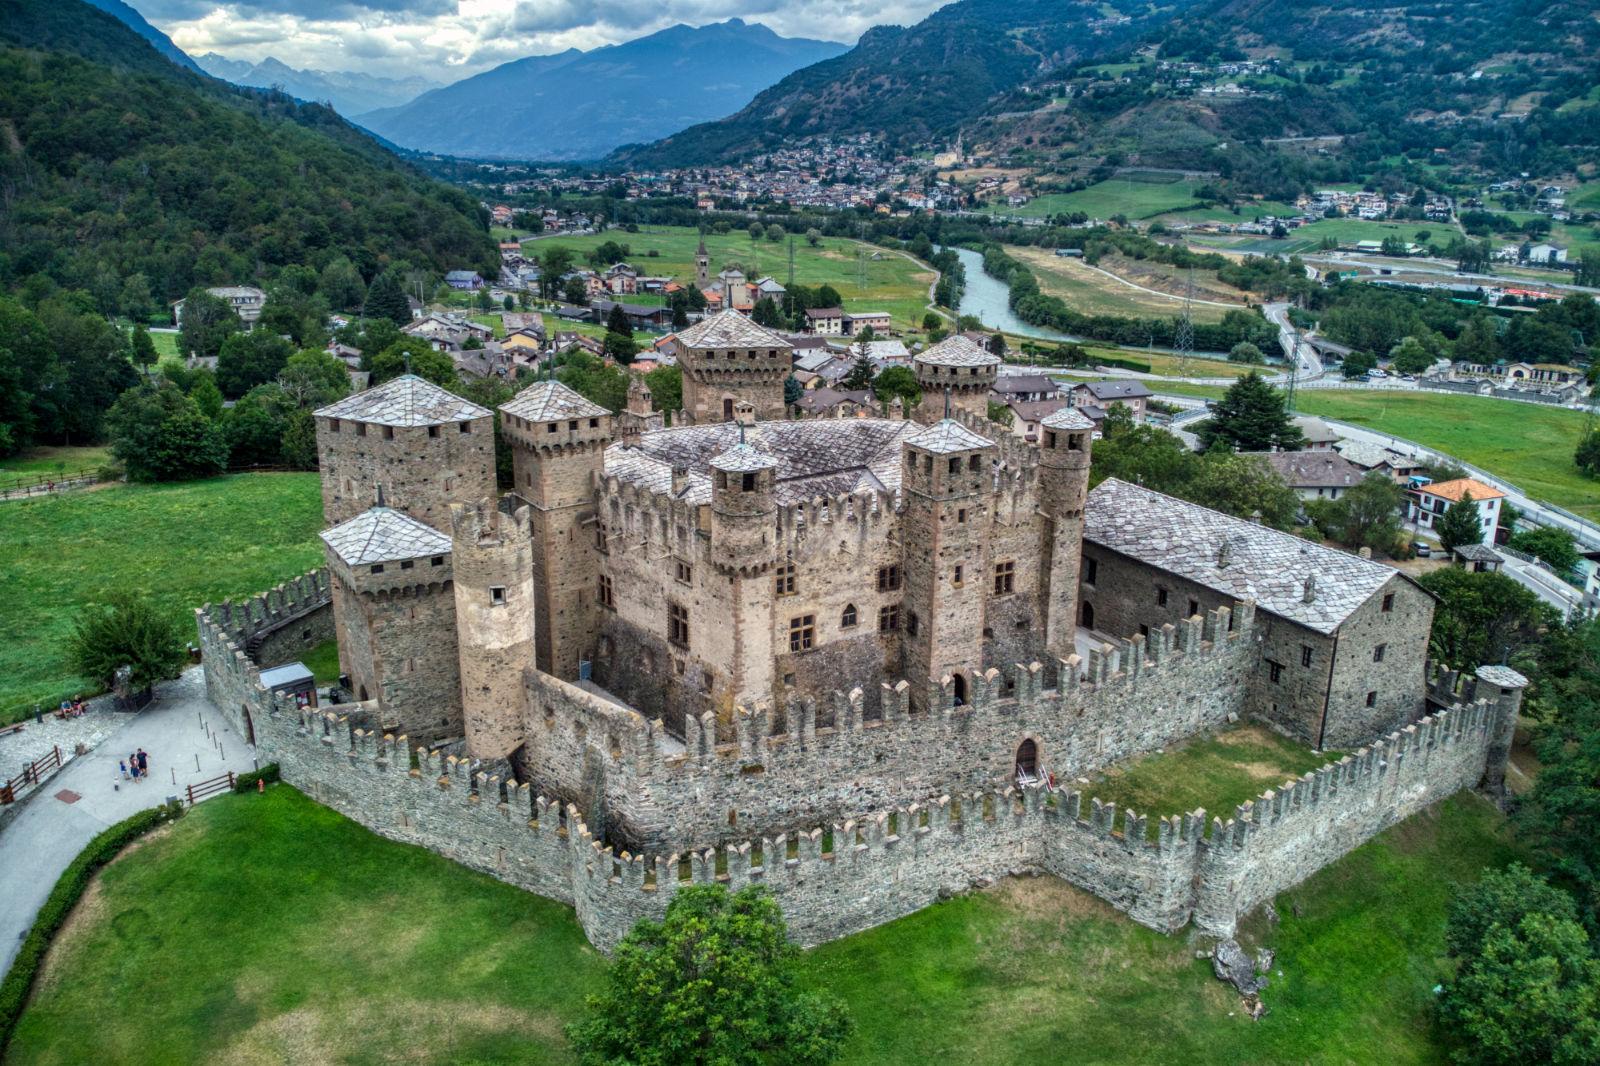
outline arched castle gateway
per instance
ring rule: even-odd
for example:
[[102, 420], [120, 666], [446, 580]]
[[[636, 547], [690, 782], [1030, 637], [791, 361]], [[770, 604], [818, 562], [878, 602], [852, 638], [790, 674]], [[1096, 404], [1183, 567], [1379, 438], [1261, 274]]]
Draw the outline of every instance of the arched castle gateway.
[[[1092, 424], [1070, 408], [1044, 420], [1037, 446], [1019, 441], [981, 417], [998, 362], [980, 347], [955, 337], [917, 356], [915, 373], [931, 392], [917, 418], [787, 419], [782, 400], [788, 343], [732, 311], [720, 313], [679, 336], [686, 409], [682, 424], [663, 429], [636, 394], [618, 417], [553, 381], [528, 386], [499, 411], [514, 458], [514, 488], [495, 497], [489, 412], [409, 374], [316, 412], [327, 516], [328, 577], [287, 600], [201, 611], [208, 681], [219, 707], [252, 706], [258, 735], [323, 798], [388, 833], [441, 847], [439, 822], [384, 784], [377, 814], [296, 747], [310, 739], [341, 753], [355, 726], [381, 768], [406, 767], [445, 788], [459, 768], [466, 790], [540, 823], [549, 817], [638, 857], [756, 842], [806, 855], [812, 827], [833, 826], [833, 841], [899, 840], [999, 823], [1012, 801], [972, 796], [1076, 776], [1248, 715], [1314, 745], [1350, 750], [1425, 714], [1424, 662], [1432, 599], [1394, 569], [1111, 479], [1089, 491]], [[336, 721], [289, 717], [256, 689], [246, 648], [331, 600], [342, 669], [357, 700]], [[1030, 836], [1010, 854], [1101, 891], [1069, 855]], [[511, 875], [505, 844], [475, 865], [586, 907], [577, 888]], [[906, 910], [899, 904], [850, 917], [854, 929]], [[897, 837], [859, 824], [896, 809]], [[631, 877], [618, 849], [599, 862], [623, 883]], [[1474, 738], [1498, 729], [1486, 711], [1470, 721]], [[802, 935], [818, 940], [848, 929], [823, 924]], [[1212, 904], [1186, 897], [1173, 905], [1187, 915]]]

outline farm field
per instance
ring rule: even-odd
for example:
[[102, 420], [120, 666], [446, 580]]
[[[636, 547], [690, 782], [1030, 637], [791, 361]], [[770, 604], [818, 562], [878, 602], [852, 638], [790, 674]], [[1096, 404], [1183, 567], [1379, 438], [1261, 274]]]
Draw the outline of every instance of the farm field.
[[1176, 210], [1157, 216], [1156, 220], [1164, 222], [1186, 222], [1190, 223], [1217, 222], [1233, 223], [1255, 221], [1266, 216], [1281, 217], [1297, 210], [1292, 204], [1270, 201], [1252, 201], [1238, 204], [1237, 212], [1228, 206], [1198, 207]]
[[1131, 219], [1142, 219], [1191, 207], [1195, 204], [1196, 181], [1182, 180], [1167, 182], [1147, 182], [1113, 178], [1071, 193], [1051, 193], [1039, 196], [1019, 207], [991, 203], [986, 209], [994, 213], [1027, 217], [1038, 217], [1081, 211], [1093, 218], [1106, 219], [1121, 213]]
[[[830, 284], [839, 292], [848, 311], [886, 310], [901, 329], [920, 329], [935, 271], [895, 251], [847, 239], [826, 237], [814, 249], [798, 236], [795, 243], [795, 283], [810, 286]], [[643, 273], [672, 276], [683, 282], [693, 283], [695, 250], [701, 235], [690, 227], [642, 227], [636, 234], [613, 229], [600, 234], [542, 238], [528, 247], [538, 255], [555, 246], [573, 249], [579, 260], [600, 244], [610, 240], [629, 247], [629, 261]], [[751, 240], [747, 232], [738, 230], [722, 235], [711, 233], [705, 235], [713, 276], [729, 264], [740, 264], [751, 279], [769, 274], [786, 284], [788, 276], [788, 243]], [[861, 266], [864, 284], [858, 285], [857, 248], [863, 251]]]
[[149, 597], [190, 636], [193, 628], [192, 610], [207, 601], [254, 594], [319, 565], [324, 555], [317, 533], [323, 523], [317, 477], [314, 473], [236, 475], [173, 485], [115, 485], [56, 496], [0, 504], [0, 544], [4, 544], [8, 592], [0, 601], [0, 724], [27, 714], [36, 702], [51, 705], [65, 696], [95, 688], [68, 667], [65, 644], [79, 612], [103, 601], [111, 589]]
[[98, 469], [112, 461], [109, 447], [102, 446], [75, 447], [57, 446], [40, 446], [0, 459], [0, 489], [18, 478], [29, 480], [56, 474]]
[[[1051, 250], [1031, 247], [1006, 246], [1006, 251], [1029, 266], [1038, 278], [1043, 293], [1062, 297], [1071, 309], [1087, 314], [1100, 314], [1147, 318], [1154, 317], [1169, 318], [1178, 316], [1182, 310], [1182, 297], [1158, 294], [1160, 286], [1169, 282], [1161, 277], [1133, 278], [1121, 272], [1135, 266], [1131, 261], [1102, 262], [1101, 269], [1131, 282], [1124, 284], [1078, 259], [1055, 256]], [[1194, 321], [1208, 323], [1219, 322], [1228, 309], [1197, 301], [1192, 309]], [[1216, 293], [1199, 294], [1201, 299], [1215, 299]], [[1144, 264], [1137, 264], [1138, 269], [1146, 273]]]
[[[584, 940], [570, 910], [470, 871], [426, 851], [384, 840], [279, 784], [265, 792], [210, 800], [103, 870], [56, 943], [9, 1050], [10, 1066], [51, 1066], [88, 1061], [566, 1063], [576, 1060], [562, 1030], [599, 979], [603, 960]], [[1440, 979], [1444, 906], [1453, 887], [1516, 858], [1497, 811], [1464, 792], [1390, 831], [1277, 899], [1280, 924], [1249, 923], [1240, 940], [1278, 952], [1264, 1019], [1252, 1023], [1185, 937], [1157, 935], [1053, 877], [1014, 878], [807, 953], [802, 980], [828, 986], [850, 1006], [856, 1029], [841, 1061], [856, 1066], [924, 1061], [996, 1064], [1059, 1056], [1063, 1047], [1093, 1048], [1095, 1063], [1444, 1063], [1430, 1021], [1431, 987]], [[150, 1057], [152, 1034], [160, 1034], [160, 1054]]]

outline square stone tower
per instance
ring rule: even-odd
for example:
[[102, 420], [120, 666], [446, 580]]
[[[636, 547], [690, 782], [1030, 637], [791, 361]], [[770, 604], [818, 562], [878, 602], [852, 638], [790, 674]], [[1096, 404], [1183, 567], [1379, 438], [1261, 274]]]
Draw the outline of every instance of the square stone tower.
[[956, 334], [917, 354], [913, 360], [914, 372], [924, 397], [918, 411], [919, 420], [929, 422], [936, 420], [944, 409], [944, 397], [948, 396], [952, 407], [980, 418], [987, 418], [989, 393], [996, 381], [1001, 359], [962, 334]]
[[692, 424], [735, 421], [735, 408], [741, 401], [752, 405], [757, 420], [778, 420], [784, 418], [783, 385], [790, 372], [792, 345], [782, 336], [759, 325], [734, 310], [724, 310], [684, 330], [674, 337], [683, 378], [683, 417]]

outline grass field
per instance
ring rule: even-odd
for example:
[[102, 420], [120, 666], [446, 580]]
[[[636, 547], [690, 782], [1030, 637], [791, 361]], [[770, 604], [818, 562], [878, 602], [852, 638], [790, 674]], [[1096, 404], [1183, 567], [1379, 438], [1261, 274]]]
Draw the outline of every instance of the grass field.
[[110, 448], [103, 446], [76, 447], [42, 446], [28, 449], [10, 457], [0, 458], [0, 490], [17, 478], [31, 480], [35, 477], [82, 471], [95, 471], [111, 462]]
[[1090, 217], [1105, 220], [1121, 213], [1131, 219], [1142, 219], [1194, 206], [1197, 183], [1192, 181], [1150, 182], [1113, 178], [1071, 193], [1051, 193], [1039, 196], [1017, 208], [999, 202], [988, 205], [987, 210], [1000, 214], [1027, 217], [1039, 217], [1081, 211]]
[[158, 361], [167, 358], [180, 358], [180, 335], [176, 332], [160, 331], [162, 332], [151, 331], [150, 336], [158, 356]]
[[[807, 286], [831, 284], [840, 294], [848, 311], [884, 310], [890, 313], [896, 326], [907, 329], [919, 328], [936, 274], [926, 266], [889, 249], [829, 236], [814, 248], [798, 237], [795, 243], [795, 282]], [[552, 246], [572, 248], [580, 260], [592, 249], [607, 240], [628, 246], [630, 262], [645, 274], [671, 276], [684, 283], [693, 283], [695, 250], [701, 235], [689, 227], [642, 227], [638, 234], [612, 230], [599, 234], [542, 238], [524, 245], [528, 253], [541, 255]], [[736, 230], [726, 235], [706, 234], [705, 239], [713, 276], [731, 262], [743, 266], [751, 280], [768, 274], [787, 284], [788, 275], [788, 242], [752, 241], [746, 231]], [[864, 284], [857, 286], [858, 248], [862, 251], [861, 269]]]
[[4, 546], [6, 593], [0, 600], [0, 723], [16, 719], [38, 702], [50, 705], [66, 695], [94, 688], [68, 667], [64, 645], [79, 612], [119, 589], [149, 598], [177, 622], [186, 640], [193, 636], [192, 609], [207, 601], [254, 594], [318, 565], [324, 555], [316, 535], [323, 521], [316, 474], [239, 475], [174, 485], [115, 485], [58, 496], [0, 504], [0, 545]]
[[[560, 1030], [599, 979], [603, 961], [584, 941], [570, 911], [419, 850], [382, 840], [282, 786], [213, 800], [104, 870], [59, 939], [10, 1049], [9, 1066], [52, 1066], [85, 1062], [564, 1063], [574, 1061]], [[1006, 1064], [1022, 1061], [1219, 1064], [1443, 1064], [1429, 1017], [1432, 985], [1442, 976], [1442, 916], [1451, 888], [1515, 857], [1492, 806], [1463, 793], [1382, 836], [1276, 900], [1282, 924], [1247, 926], [1243, 940], [1278, 951], [1265, 1018], [1252, 1024], [1184, 936], [1162, 937], [1051, 877], [1014, 879], [807, 953], [803, 980], [828, 986], [848, 1004], [857, 1027], [842, 1061], [853, 1066], [923, 1062]]]
[[301, 662], [311, 670], [318, 685], [326, 685], [337, 681], [339, 676], [338, 644], [335, 638], [320, 643], [301, 657]]
[[[1132, 317], [1177, 317], [1182, 311], [1182, 298], [1153, 291], [1161, 279], [1140, 280], [1128, 278], [1133, 284], [1123, 284], [1078, 259], [1055, 256], [1051, 250], [1031, 247], [1006, 246], [1005, 251], [1026, 264], [1035, 274], [1044, 293], [1061, 297], [1071, 309], [1086, 314], [1102, 314]], [[1209, 303], [1195, 302], [1192, 307], [1193, 320], [1210, 324], [1219, 321], [1228, 309]], [[1121, 276], [1114, 267], [1122, 264], [1101, 264], [1104, 270]]]

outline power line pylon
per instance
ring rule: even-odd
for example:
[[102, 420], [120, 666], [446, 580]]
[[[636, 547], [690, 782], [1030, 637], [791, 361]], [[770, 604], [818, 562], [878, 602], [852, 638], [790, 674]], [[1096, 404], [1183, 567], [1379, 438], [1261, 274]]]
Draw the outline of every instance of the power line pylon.
[[1184, 296], [1181, 313], [1177, 326], [1174, 347], [1177, 353], [1179, 378], [1189, 377], [1194, 346], [1193, 333], [1193, 308], [1194, 280], [1193, 267], [1187, 270]]

